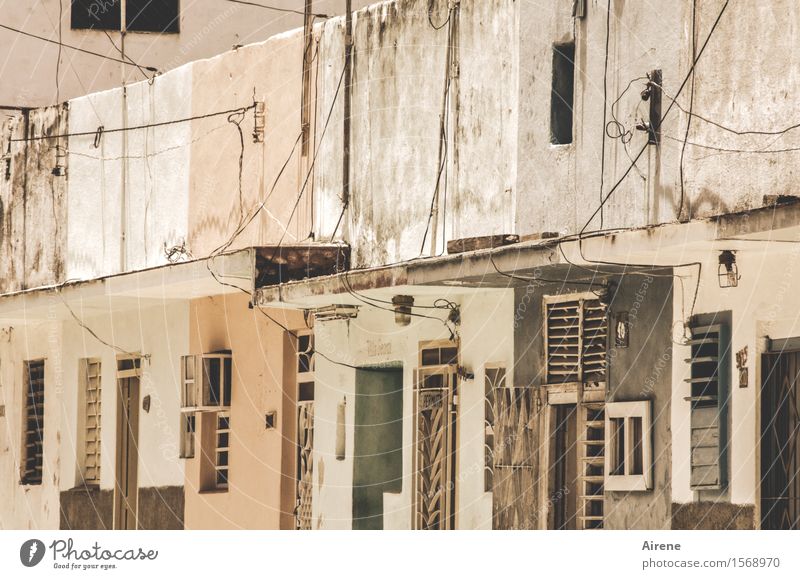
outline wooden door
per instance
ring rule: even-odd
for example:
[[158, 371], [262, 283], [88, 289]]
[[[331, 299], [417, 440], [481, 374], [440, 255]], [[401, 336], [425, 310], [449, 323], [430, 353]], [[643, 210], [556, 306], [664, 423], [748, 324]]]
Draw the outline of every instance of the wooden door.
[[118, 375], [117, 434], [116, 470], [114, 525], [114, 529], [137, 529], [137, 502], [138, 486], [137, 482], [138, 450], [139, 395], [140, 381], [138, 376], [131, 376], [122, 371]]
[[[538, 527], [536, 503], [536, 485], [535, 464], [536, 446], [534, 425], [535, 403], [535, 393], [532, 388], [506, 385], [504, 373], [501, 380], [495, 379], [492, 388], [493, 416], [492, 488], [493, 498], [493, 529], [534, 529]], [[487, 368], [487, 378], [498, 375]]]
[[761, 420], [761, 528], [771, 530], [800, 530], [800, 411], [800, 352], [765, 354], [762, 365]]

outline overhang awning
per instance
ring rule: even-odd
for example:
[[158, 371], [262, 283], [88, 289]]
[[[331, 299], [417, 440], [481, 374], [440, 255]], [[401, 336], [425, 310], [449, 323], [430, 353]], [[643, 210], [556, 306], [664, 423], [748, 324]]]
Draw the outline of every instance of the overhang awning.
[[352, 270], [341, 273], [257, 288], [254, 293], [253, 305], [264, 307], [293, 307], [304, 308], [335, 304], [359, 303], [352, 295], [358, 291], [379, 294], [442, 295], [442, 287], [449, 288], [450, 295], [520, 286], [540, 278], [565, 283], [590, 280], [599, 281], [606, 277], [633, 272], [664, 271], [716, 260], [718, 252], [725, 249], [739, 251], [764, 250], [763, 244], [772, 244], [770, 251], [789, 251], [800, 238], [800, 202], [787, 202], [757, 209], [685, 222], [600, 232], [587, 232], [580, 242], [572, 236], [526, 242], [438, 257], [416, 259], [392, 265]]

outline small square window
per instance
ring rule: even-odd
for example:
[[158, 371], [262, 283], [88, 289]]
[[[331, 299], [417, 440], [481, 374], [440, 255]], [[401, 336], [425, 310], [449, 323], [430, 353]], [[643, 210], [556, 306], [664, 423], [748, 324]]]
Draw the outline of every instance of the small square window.
[[140, 32], [179, 33], [179, 0], [126, 0], [126, 27], [128, 31]]
[[118, 0], [72, 0], [71, 7], [71, 29], [120, 30], [121, 24], [121, 2]]
[[605, 455], [606, 466], [605, 491], [646, 491], [652, 489], [651, 401], [647, 400], [628, 402], [611, 402], [606, 405], [606, 430]]

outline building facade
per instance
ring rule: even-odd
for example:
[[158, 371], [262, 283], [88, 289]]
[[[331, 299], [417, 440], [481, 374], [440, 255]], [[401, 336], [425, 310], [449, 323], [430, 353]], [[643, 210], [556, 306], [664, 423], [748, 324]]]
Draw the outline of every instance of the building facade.
[[[543, 7], [510, 0], [391, 0], [287, 33], [117, 89], [74, 99], [61, 106], [15, 112], [4, 125], [2, 329], [9, 345], [3, 361], [3, 471], [11, 473], [0, 500], [2, 527], [227, 528], [336, 529], [773, 529], [798, 527], [797, 323], [791, 289], [797, 251], [792, 107], [781, 47], [797, 42], [792, 28], [782, 28], [753, 81], [751, 60], [735, 57], [742, 45], [756, 46], [773, 19], [800, 19], [800, 8], [783, 0], [757, 7], [712, 0], [663, 9], [584, 0]], [[105, 411], [98, 489], [74, 476], [87, 470], [93, 396], [99, 384]], [[155, 440], [132, 459], [126, 444], [144, 429]], [[93, 520], [75, 520], [87, 501], [109, 505]], [[156, 400], [169, 429], [148, 428]]]

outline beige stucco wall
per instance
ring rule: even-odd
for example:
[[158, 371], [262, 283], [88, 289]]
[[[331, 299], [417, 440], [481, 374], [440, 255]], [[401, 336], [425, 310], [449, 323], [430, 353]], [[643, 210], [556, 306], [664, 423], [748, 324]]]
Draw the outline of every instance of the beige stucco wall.
[[[131, 32], [124, 36], [125, 55], [142, 66], [152, 66], [164, 72], [191, 61], [212, 56], [228, 50], [233, 46], [257, 42], [281, 32], [303, 26], [303, 14], [270, 10], [217, 0], [180, 0], [180, 32], [176, 34], [163, 34]], [[0, 88], [0, 104], [35, 107], [56, 103], [56, 75], [59, 52], [57, 45], [26, 37], [7, 30], [0, 30], [0, 74], [5, 80]], [[109, 31], [110, 39], [101, 30], [71, 30], [70, 2], [66, 0], [4, 0], [1, 4], [5, 25], [57, 41], [59, 37], [59, 3], [62, 7], [60, 36], [62, 43], [120, 59], [118, 48], [123, 47], [121, 33]], [[136, 68], [64, 48], [60, 53], [59, 98], [64, 100], [118, 86], [124, 81], [129, 83], [142, 80], [143, 76]], [[314, 12], [331, 15], [343, 13], [344, 3], [337, 0], [314, 0]], [[273, 0], [269, 4], [273, 7], [303, 11], [303, 3], [296, 0]], [[370, 0], [353, 0], [354, 10], [368, 4]]]
[[[225, 492], [199, 492], [202, 429], [201, 420], [197, 419], [196, 447], [195, 458], [186, 460], [186, 496], [185, 517], [187, 529], [224, 529], [228, 528], [277, 529], [286, 524], [286, 517], [281, 520], [281, 512], [293, 508], [293, 501], [287, 504], [288, 497], [281, 498], [282, 485], [286, 489], [283, 475], [293, 476], [292, 468], [282, 471], [281, 465], [285, 454], [293, 452], [292, 440], [283, 433], [287, 420], [293, 420], [293, 415], [286, 412], [286, 398], [293, 396], [284, 383], [284, 359], [291, 364], [293, 353], [285, 351], [284, 330], [273, 323], [258, 309], [248, 309], [248, 296], [216, 296], [195, 300], [191, 303], [189, 319], [190, 335], [188, 353], [197, 354], [224, 349], [232, 349], [233, 365], [232, 399], [230, 411], [232, 432], [230, 442], [229, 466], [230, 488]], [[290, 329], [304, 327], [301, 314], [267, 311]], [[277, 429], [265, 430], [265, 414], [270, 411], [278, 411]]]

